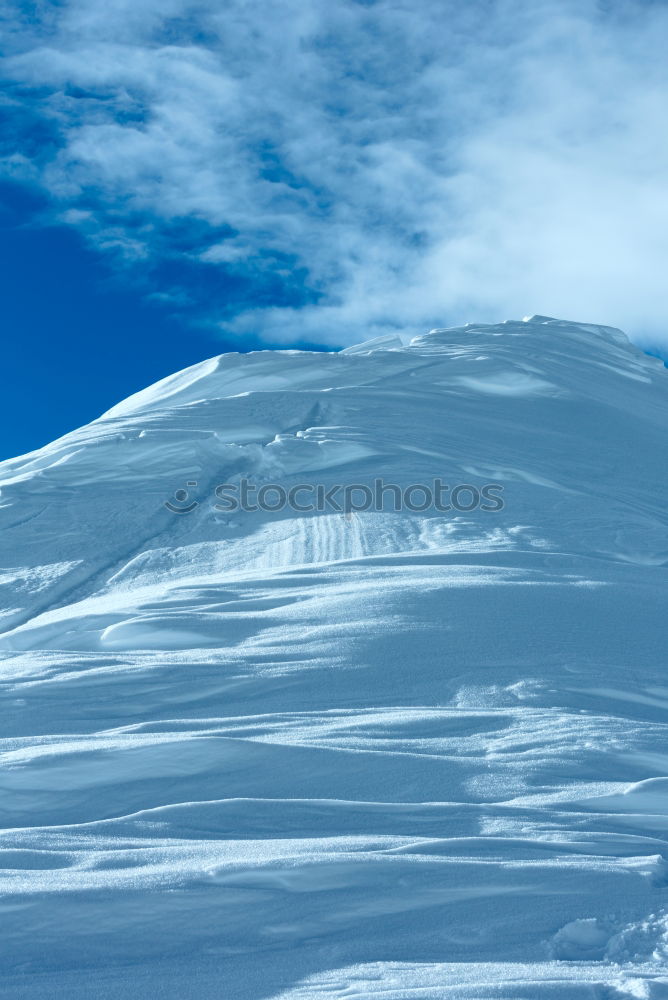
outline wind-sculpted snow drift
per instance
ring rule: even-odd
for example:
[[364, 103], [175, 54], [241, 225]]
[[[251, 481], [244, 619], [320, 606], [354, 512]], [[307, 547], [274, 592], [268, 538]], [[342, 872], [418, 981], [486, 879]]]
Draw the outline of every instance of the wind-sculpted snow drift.
[[[434, 331], [409, 343], [387, 338], [335, 354], [287, 351], [221, 356], [166, 379], [42, 450], [0, 465], [3, 727], [0, 830], [3, 997], [268, 1000], [465, 998], [515, 1000], [668, 997], [668, 689], [666, 654], [668, 373], [614, 329], [535, 317], [525, 322]], [[285, 485], [366, 483], [378, 477], [401, 486], [431, 481], [503, 487], [503, 511], [230, 512], [216, 508], [215, 486], [245, 478]], [[164, 507], [180, 490], [198, 505], [184, 516]]]

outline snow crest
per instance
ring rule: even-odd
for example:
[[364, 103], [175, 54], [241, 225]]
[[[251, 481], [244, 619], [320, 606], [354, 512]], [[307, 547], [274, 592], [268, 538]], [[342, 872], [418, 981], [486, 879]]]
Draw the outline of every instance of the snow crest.
[[[407, 343], [400, 333], [333, 354], [287, 351], [220, 356], [165, 379], [39, 451], [1, 464], [0, 674], [5, 706], [0, 783], [4, 997], [309, 999], [313, 998], [656, 998], [668, 996], [668, 716], [666, 583], [668, 579], [668, 375], [659, 362], [642, 354], [616, 329], [537, 316], [524, 321], [434, 331]], [[503, 510], [227, 511], [216, 508], [216, 487], [222, 483], [371, 484], [378, 476], [403, 488], [439, 477], [450, 485], [495, 483], [503, 489]], [[164, 505], [175, 498], [193, 509], [182, 516]]]

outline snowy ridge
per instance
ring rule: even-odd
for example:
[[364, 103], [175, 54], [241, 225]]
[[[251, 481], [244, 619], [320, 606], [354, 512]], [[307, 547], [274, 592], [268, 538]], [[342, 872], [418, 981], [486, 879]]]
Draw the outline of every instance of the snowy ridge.
[[[668, 996], [668, 686], [665, 669], [668, 556], [668, 373], [615, 329], [535, 317], [526, 321], [434, 331], [409, 343], [386, 337], [334, 354], [287, 351], [220, 356], [165, 379], [44, 449], [0, 465], [1, 575], [0, 668], [6, 709], [0, 782], [4, 987], [7, 997], [212, 997], [295, 1000], [308, 997], [607, 998]], [[502, 511], [230, 512], [215, 509], [215, 486], [247, 477], [278, 483], [370, 483], [378, 476], [401, 487], [440, 476], [448, 483], [500, 483], [505, 505]], [[197, 508], [182, 517], [163, 506], [186, 483]]]

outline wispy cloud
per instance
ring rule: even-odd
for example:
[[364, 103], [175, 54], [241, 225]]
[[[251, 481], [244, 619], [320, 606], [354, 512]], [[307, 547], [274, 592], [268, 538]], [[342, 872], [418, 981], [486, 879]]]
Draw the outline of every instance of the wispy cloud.
[[[78, 228], [122, 266], [153, 274], [152, 293], [183, 303], [193, 321], [275, 342], [349, 343], [397, 328], [419, 332], [428, 326], [544, 313], [620, 325], [644, 344], [668, 345], [664, 287], [668, 253], [668, 63], [668, 7], [639, 0], [458, 0], [369, 0], [272, 0], [187, 3], [183, 0], [68, 0], [14, 5], [5, 68], [9, 110], [23, 136], [4, 161], [6, 171], [49, 192], [53, 215]], [[237, 276], [245, 292], [230, 300], [209, 294], [211, 275]]]

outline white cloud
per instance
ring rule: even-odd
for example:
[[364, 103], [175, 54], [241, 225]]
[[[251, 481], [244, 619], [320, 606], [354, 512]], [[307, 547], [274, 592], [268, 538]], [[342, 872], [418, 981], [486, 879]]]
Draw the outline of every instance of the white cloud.
[[[664, 56], [668, 11], [663, 4], [631, 0], [605, 4], [586, 0], [475, 0], [469, 3], [331, 0], [286, 0], [190, 4], [182, 0], [69, 0], [39, 21], [18, 26], [4, 72], [23, 87], [36, 87], [29, 105], [58, 129], [62, 146], [37, 164], [40, 181], [54, 198], [54, 210], [126, 264], [165, 253], [160, 226], [186, 216], [229, 230], [182, 254], [213, 267], [254, 267], [281, 279], [289, 259], [302, 269], [316, 305], [244, 308], [223, 323], [224, 330], [259, 335], [270, 341], [352, 342], [398, 328], [420, 332], [425, 326], [516, 317], [535, 312], [621, 325], [640, 342], [668, 345], [664, 290], [668, 247], [668, 67]], [[191, 306], [196, 320], [223, 322], [196, 296]]]

